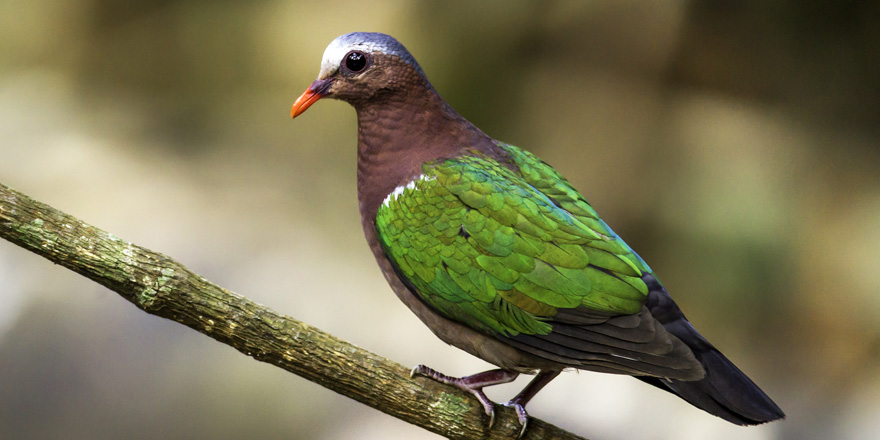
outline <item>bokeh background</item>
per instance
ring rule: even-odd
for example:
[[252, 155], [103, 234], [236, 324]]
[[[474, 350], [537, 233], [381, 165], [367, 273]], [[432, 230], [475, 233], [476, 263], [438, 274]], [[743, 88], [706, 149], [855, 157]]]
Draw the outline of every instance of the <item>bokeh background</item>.
[[[460, 112], [492, 136], [528, 148], [562, 171], [615, 229], [650, 263], [695, 325], [767, 391], [788, 414], [788, 420], [754, 428], [735, 427], [631, 378], [587, 373], [565, 373], [531, 402], [530, 413], [593, 439], [869, 439], [880, 433], [880, 16], [878, 2], [817, 0], [620, 2], [616, 1], [554, 2], [338, 1], [33, 0], [0, 2], [0, 181], [121, 237], [172, 256], [214, 282], [404, 364], [425, 363], [453, 375], [473, 373], [489, 366], [439, 341], [390, 293], [362, 239], [355, 193], [355, 115], [345, 103], [321, 101], [295, 122], [288, 119], [290, 104], [315, 78], [324, 48], [335, 36], [354, 30], [381, 31], [397, 36], [415, 55], [437, 89]], [[0, 241], [0, 437], [7, 439], [271, 438], [298, 439], [425, 439], [437, 437], [237, 352], [180, 325], [142, 313], [112, 292], [8, 243]], [[528, 379], [524, 377], [511, 386], [490, 389], [490, 397], [506, 402]]]

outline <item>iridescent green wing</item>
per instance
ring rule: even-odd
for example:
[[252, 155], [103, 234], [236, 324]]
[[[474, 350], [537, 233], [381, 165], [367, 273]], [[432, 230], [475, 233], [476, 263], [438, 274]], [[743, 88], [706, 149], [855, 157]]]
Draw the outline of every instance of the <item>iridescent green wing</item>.
[[[650, 267], [621, 239], [613, 231], [598, 215], [585, 199], [581, 195], [565, 178], [549, 165], [527, 151], [508, 144], [498, 143], [501, 147], [506, 150], [519, 169], [523, 179], [527, 183], [549, 198], [554, 204], [572, 215], [596, 232], [602, 236], [603, 240], [590, 242], [590, 246], [608, 252], [640, 273], [652, 273]], [[593, 254], [600, 259], [607, 262], [607, 256]], [[597, 259], [591, 263], [611, 269], [610, 266], [602, 266]], [[609, 265], [614, 264], [608, 260]]]
[[485, 156], [471, 155], [423, 165], [423, 175], [388, 196], [378, 211], [376, 221], [379, 240], [400, 275], [424, 301], [446, 316], [483, 332], [502, 336], [545, 335], [553, 332], [553, 319], [561, 309], [586, 310], [593, 314], [609, 316], [640, 313], [648, 289], [639, 277], [648, 268], [595, 214], [568, 184], [557, 175], [558, 185], [547, 182], [555, 173], [545, 164], [517, 149], [506, 147], [525, 173], [521, 175]]

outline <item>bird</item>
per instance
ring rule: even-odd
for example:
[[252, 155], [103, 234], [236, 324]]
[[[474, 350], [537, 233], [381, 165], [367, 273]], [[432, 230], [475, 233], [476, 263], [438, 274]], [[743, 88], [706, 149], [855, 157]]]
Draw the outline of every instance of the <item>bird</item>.
[[411, 372], [464, 390], [476, 397], [493, 426], [496, 404], [487, 397], [482, 388], [512, 381], [521, 374], [535, 374], [529, 384], [505, 405], [516, 411], [522, 437], [528, 425], [527, 402], [565, 369], [629, 375], [674, 394], [698, 408], [737, 425], [755, 425], [784, 418], [782, 409], [691, 325], [647, 263], [606, 224], [587, 201], [559, 172], [525, 149], [493, 139], [459, 114], [440, 96], [410, 52], [394, 38], [383, 33], [353, 32], [335, 38], [324, 51], [318, 77], [293, 104], [290, 116], [295, 119], [321, 98], [339, 99], [353, 106], [357, 115], [357, 189], [359, 209], [366, 240], [384, 276], [398, 298], [440, 339], [499, 368], [463, 377], [450, 377], [420, 363]]

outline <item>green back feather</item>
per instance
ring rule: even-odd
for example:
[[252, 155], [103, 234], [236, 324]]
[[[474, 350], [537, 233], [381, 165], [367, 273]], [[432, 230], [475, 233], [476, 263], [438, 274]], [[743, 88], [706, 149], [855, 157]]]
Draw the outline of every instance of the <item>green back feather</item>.
[[551, 321], [558, 309], [582, 307], [610, 315], [639, 313], [648, 289], [639, 277], [652, 270], [598, 216], [592, 208], [568, 182], [548, 165], [529, 153], [509, 145], [501, 144], [519, 168], [519, 173], [479, 153], [423, 164], [423, 175], [398, 193], [389, 196], [378, 211], [376, 221], [379, 240], [390, 259], [419, 296], [443, 315], [483, 332], [496, 335], [547, 334], [552, 331]]

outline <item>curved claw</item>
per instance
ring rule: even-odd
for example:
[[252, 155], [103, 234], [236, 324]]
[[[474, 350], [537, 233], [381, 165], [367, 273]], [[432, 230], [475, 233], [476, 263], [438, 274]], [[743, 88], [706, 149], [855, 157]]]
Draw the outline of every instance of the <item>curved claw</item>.
[[[491, 401], [487, 399], [488, 407], [481, 399], [481, 404], [483, 404], [484, 410], [490, 419], [486, 430], [491, 430], [494, 424], [495, 418], [495, 413], [494, 406]], [[480, 400], [479, 398], [478, 396], [478, 400]]]
[[417, 375], [423, 375], [422, 368], [425, 368], [425, 366], [421, 364], [419, 364], [412, 368], [410, 372], [410, 378], [412, 378], [416, 376]]
[[519, 403], [514, 400], [512, 400], [504, 404], [504, 406], [511, 407], [516, 411], [517, 416], [518, 420], [522, 427], [519, 434], [516, 438], [522, 438], [524, 435], [527, 429], [529, 417], [523, 405]]

